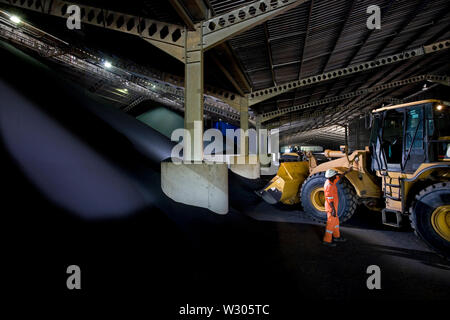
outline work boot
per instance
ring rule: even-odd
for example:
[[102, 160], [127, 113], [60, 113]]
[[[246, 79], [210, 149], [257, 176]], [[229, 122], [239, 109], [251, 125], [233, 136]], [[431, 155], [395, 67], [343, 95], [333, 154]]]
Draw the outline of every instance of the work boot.
[[325, 246], [332, 247], [336, 247], [336, 244], [335, 243], [323, 241], [322, 244]]
[[347, 239], [341, 236], [342, 237], [337, 238], [333, 238], [333, 241], [336, 242], [346, 242], [347, 240]]

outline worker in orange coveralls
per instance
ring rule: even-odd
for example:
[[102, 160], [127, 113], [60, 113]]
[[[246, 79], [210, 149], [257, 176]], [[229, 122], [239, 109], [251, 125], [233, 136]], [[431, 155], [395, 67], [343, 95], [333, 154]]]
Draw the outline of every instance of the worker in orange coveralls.
[[337, 184], [343, 176], [352, 170], [351, 166], [350, 168], [342, 174], [338, 174], [338, 172], [332, 169], [328, 169], [325, 174], [325, 176], [327, 179], [324, 185], [325, 207], [327, 214], [327, 218], [326, 231], [323, 240], [323, 244], [327, 246], [334, 247], [337, 245], [333, 242], [344, 242], [347, 240], [340, 235], [339, 226], [338, 209], [339, 201]]

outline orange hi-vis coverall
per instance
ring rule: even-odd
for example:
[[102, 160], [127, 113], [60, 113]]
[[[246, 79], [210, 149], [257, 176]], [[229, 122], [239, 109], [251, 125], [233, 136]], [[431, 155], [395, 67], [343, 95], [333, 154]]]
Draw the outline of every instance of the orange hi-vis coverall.
[[[337, 215], [339, 202], [337, 184], [340, 179], [338, 175], [332, 183], [328, 178], [324, 185], [325, 207], [327, 214], [327, 219], [326, 230], [323, 241], [330, 243], [332, 242], [332, 237], [336, 238], [340, 238], [339, 223], [339, 219]], [[332, 210], [331, 203], [333, 203], [335, 208], [336, 216], [335, 218]]]

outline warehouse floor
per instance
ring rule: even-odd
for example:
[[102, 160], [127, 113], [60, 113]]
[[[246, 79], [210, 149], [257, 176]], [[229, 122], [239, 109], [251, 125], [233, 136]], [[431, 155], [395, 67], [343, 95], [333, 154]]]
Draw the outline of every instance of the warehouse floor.
[[[277, 313], [288, 308], [295, 313], [299, 305], [310, 305], [305, 301], [314, 300], [320, 303], [323, 299], [371, 301], [377, 299], [449, 300], [450, 296], [450, 263], [431, 252], [408, 230], [394, 231], [380, 225], [379, 218], [368, 212], [359, 212], [341, 229], [349, 241], [334, 248], [323, 247], [320, 243], [324, 228], [304, 218], [301, 213], [270, 206], [249, 191], [255, 185], [242, 183], [242, 179], [230, 176], [230, 214], [223, 216], [215, 215], [205, 210], [178, 204], [164, 196], [157, 184], [149, 184], [149, 191], [158, 201], [152, 206], [123, 218], [98, 221], [84, 221], [46, 201], [32, 185], [25, 183], [25, 178], [11, 160], [7, 164], [10, 181], [22, 182], [16, 187], [12, 186], [5, 198], [5, 205], [12, 204], [6, 212], [5, 223], [11, 235], [6, 252], [5, 266], [12, 268], [9, 274], [17, 294], [43, 292], [52, 296], [111, 297], [115, 298], [157, 296], [148, 303], [160, 312], [175, 313], [178, 307], [187, 303], [220, 304], [228, 303], [253, 304], [270, 304]], [[83, 291], [71, 292], [65, 289], [66, 266], [75, 263], [79, 265], [83, 271]], [[368, 290], [366, 268], [370, 265], [378, 265], [381, 269], [381, 290]], [[142, 178], [158, 182], [159, 174], [156, 168], [149, 168]]]

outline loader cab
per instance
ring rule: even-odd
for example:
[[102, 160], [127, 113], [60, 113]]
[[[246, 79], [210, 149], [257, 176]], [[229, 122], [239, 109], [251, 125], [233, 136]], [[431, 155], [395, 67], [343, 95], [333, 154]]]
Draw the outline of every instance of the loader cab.
[[450, 107], [440, 100], [425, 100], [406, 104], [381, 108], [373, 111], [372, 131], [370, 141], [370, 146], [372, 153], [372, 170], [408, 173], [414, 173], [422, 163], [442, 161], [450, 161]]

